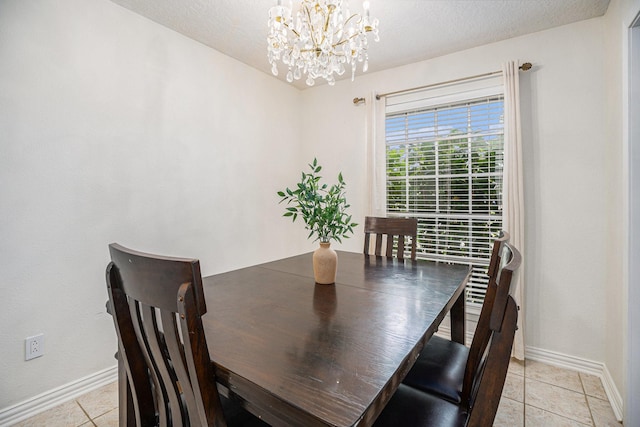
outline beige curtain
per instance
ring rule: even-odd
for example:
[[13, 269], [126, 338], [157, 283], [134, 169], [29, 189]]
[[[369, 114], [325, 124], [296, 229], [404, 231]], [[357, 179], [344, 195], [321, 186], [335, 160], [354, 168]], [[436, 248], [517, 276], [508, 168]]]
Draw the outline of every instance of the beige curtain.
[[519, 66], [517, 62], [511, 61], [503, 64], [502, 68], [504, 79], [504, 169], [503, 192], [503, 227], [510, 235], [510, 242], [523, 254], [523, 262], [516, 275], [512, 290], [512, 295], [520, 308], [518, 316], [518, 329], [515, 337], [512, 356], [520, 360], [524, 360], [525, 345], [524, 340], [525, 321], [524, 286], [524, 270], [526, 266], [524, 231], [524, 205], [521, 126], [520, 116], [519, 75]]
[[385, 159], [386, 155], [385, 150], [385, 99], [377, 100], [374, 91], [366, 97], [367, 117], [367, 158], [369, 191], [369, 203], [368, 216], [386, 216], [386, 190]]

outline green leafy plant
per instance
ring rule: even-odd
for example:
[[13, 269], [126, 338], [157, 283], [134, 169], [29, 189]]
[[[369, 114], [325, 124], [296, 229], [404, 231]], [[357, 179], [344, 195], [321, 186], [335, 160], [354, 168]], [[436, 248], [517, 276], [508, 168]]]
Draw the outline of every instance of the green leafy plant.
[[322, 177], [318, 174], [322, 168], [315, 158], [310, 165], [311, 173], [302, 172], [301, 180], [294, 189], [287, 188], [283, 191], [278, 191], [278, 195], [282, 198], [280, 203], [286, 202], [288, 206], [283, 216], [292, 218], [293, 223], [300, 216], [306, 224], [306, 229], [311, 230], [308, 237], [317, 236], [313, 241], [328, 242], [332, 239], [342, 243], [342, 238], [348, 238], [347, 233], [353, 233], [353, 228], [358, 225], [352, 221], [352, 217], [346, 213], [346, 209], [350, 207], [345, 198], [345, 183], [340, 172], [338, 176], [338, 183], [330, 187], [326, 184], [319, 184]]

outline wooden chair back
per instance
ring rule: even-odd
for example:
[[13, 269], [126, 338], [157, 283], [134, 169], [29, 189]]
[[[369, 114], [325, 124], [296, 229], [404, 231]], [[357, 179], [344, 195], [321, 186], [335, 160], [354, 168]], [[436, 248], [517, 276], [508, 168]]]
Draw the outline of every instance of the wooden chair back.
[[469, 351], [465, 369], [465, 375], [461, 399], [463, 403], [468, 403], [470, 397], [473, 374], [476, 370], [487, 347], [491, 334], [490, 325], [491, 313], [493, 308], [498, 285], [497, 281], [501, 271], [511, 259], [511, 253], [510, 249], [506, 250], [509, 238], [509, 234], [503, 231], [500, 236], [493, 242], [492, 253], [488, 270], [488, 283], [483, 303]]
[[509, 242], [510, 236], [506, 231], [501, 231], [500, 236], [494, 240], [492, 248], [492, 254], [490, 260], [490, 262], [487, 273], [490, 283], [493, 278], [495, 281], [496, 277], [497, 270], [505, 265], [505, 263], [501, 264], [502, 252], [503, 252], [504, 244]]
[[157, 256], [134, 251], [113, 243], [109, 247], [112, 261], [107, 268], [106, 275], [108, 291], [117, 335], [119, 349], [133, 397], [136, 426], [226, 426], [216, 385], [215, 376], [202, 326], [201, 317], [206, 311], [203, 295], [201, 274], [198, 260]]
[[[515, 332], [517, 328], [518, 307], [510, 294], [514, 274], [521, 265], [521, 255], [517, 249], [505, 242], [503, 252], [509, 259], [508, 263], [501, 269], [490, 319], [489, 330], [489, 341], [486, 350], [481, 354], [480, 359], [469, 376], [470, 381], [465, 370], [465, 382], [463, 386], [463, 400], [461, 405], [470, 411], [467, 426], [471, 427], [492, 426], [498, 408], [508, 369]], [[469, 389], [468, 397], [464, 399], [464, 392], [465, 388]], [[472, 366], [468, 362], [467, 369]]]
[[375, 256], [383, 256], [382, 251], [383, 240], [386, 239], [386, 247], [384, 256], [392, 259], [394, 246], [397, 247], [396, 253], [398, 259], [404, 259], [405, 251], [405, 237], [411, 238], [410, 249], [410, 260], [416, 260], [417, 236], [417, 218], [393, 218], [371, 217], [365, 217], [365, 231], [364, 254], [369, 256], [370, 248], [370, 236], [375, 234]]

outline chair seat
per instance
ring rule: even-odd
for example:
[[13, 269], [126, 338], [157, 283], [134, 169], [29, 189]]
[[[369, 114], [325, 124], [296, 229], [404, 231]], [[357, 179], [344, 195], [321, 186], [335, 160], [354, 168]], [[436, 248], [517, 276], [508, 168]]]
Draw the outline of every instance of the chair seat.
[[465, 425], [466, 419], [466, 414], [459, 406], [437, 397], [405, 385], [401, 384], [388, 403], [374, 424], [374, 427], [396, 427], [400, 426], [423, 427], [461, 427]]
[[469, 348], [461, 344], [434, 335], [427, 343], [414, 365], [405, 378], [403, 383], [413, 388], [429, 393], [437, 395], [456, 404], [460, 403], [466, 364], [469, 353]]

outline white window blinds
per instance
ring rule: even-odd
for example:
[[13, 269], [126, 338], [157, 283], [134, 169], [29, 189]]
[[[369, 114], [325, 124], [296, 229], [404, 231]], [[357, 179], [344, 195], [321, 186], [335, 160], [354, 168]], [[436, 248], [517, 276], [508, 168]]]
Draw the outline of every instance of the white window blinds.
[[502, 225], [503, 112], [502, 87], [494, 85], [474, 91], [465, 90], [453, 94], [433, 96], [433, 91], [426, 94], [412, 94], [387, 103], [385, 126], [386, 154], [386, 208], [388, 216], [409, 216], [418, 218], [418, 258], [468, 264], [473, 267], [473, 273], [467, 288], [467, 301], [482, 304], [487, 283], [486, 270], [490, 259], [492, 243], [500, 232]]

